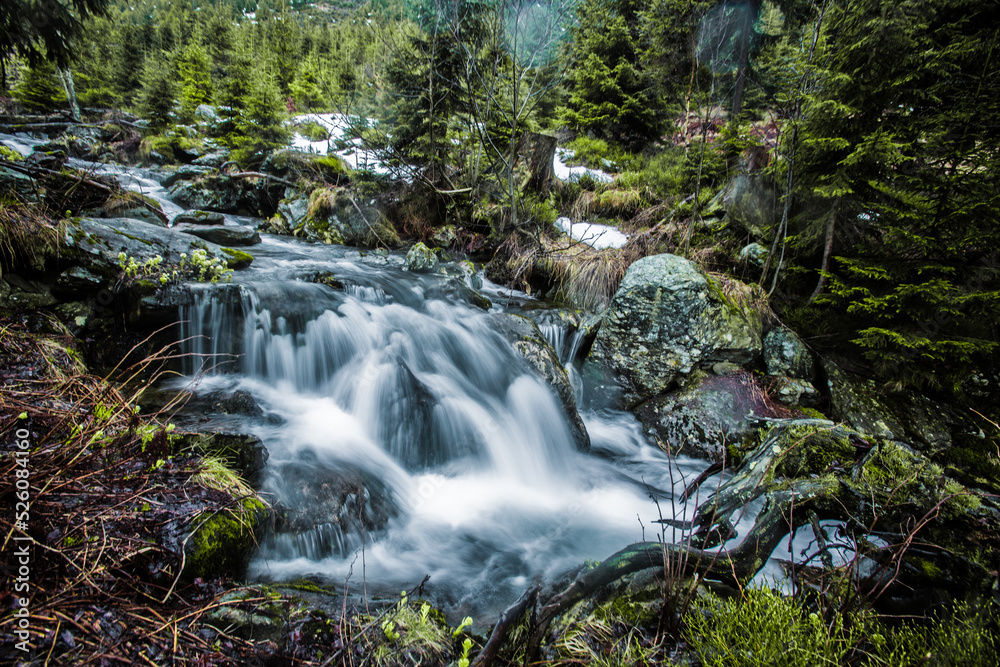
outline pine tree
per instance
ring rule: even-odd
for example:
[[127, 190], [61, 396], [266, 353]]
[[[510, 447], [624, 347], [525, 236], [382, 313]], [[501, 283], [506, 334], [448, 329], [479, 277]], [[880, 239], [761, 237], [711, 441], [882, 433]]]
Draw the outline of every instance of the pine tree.
[[574, 63], [569, 74], [570, 97], [563, 114], [564, 121], [572, 127], [635, 148], [657, 139], [664, 127], [664, 99], [656, 93], [656, 82], [643, 63], [640, 37], [639, 4], [637, 0], [585, 0], [578, 12], [579, 23], [573, 30], [574, 41], [572, 51]]
[[1000, 6], [971, 0], [906, 0], [889, 5], [873, 0], [853, 0], [831, 10], [830, 68], [833, 73], [824, 96], [848, 112], [820, 116], [804, 129], [813, 139], [813, 149], [804, 159], [805, 188], [811, 183], [832, 182], [843, 192], [836, 257], [831, 267], [830, 294], [819, 297], [818, 302], [842, 314], [841, 322], [850, 327], [852, 340], [882, 375], [915, 384], [947, 386], [996, 353], [1000, 278], [995, 254], [1000, 238], [995, 216], [1000, 207], [1000, 160], [995, 133], [987, 119], [1000, 118], [1000, 79], [995, 75], [1000, 59], [997, 27], [1000, 23]]
[[155, 56], [147, 58], [142, 76], [142, 88], [139, 98], [139, 111], [150, 121], [150, 128], [155, 131], [162, 130], [173, 123], [173, 112], [177, 91], [175, 69], [169, 62], [167, 54], [160, 54], [159, 58]]
[[29, 66], [22, 71], [23, 76], [13, 91], [14, 98], [28, 111], [39, 112], [46, 112], [65, 107], [68, 102], [63, 88], [58, 79], [55, 68], [51, 63], [40, 61], [36, 66]]
[[211, 101], [213, 94], [211, 78], [211, 64], [206, 51], [198, 42], [192, 41], [182, 52], [178, 60], [178, 68], [181, 82], [180, 99], [181, 106], [180, 117], [184, 122], [191, 122], [194, 118], [195, 111], [199, 105], [206, 104]]

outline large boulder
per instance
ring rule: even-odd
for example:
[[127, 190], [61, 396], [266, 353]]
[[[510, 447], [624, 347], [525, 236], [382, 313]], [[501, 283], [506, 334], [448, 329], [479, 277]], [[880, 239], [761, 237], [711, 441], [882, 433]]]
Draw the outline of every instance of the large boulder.
[[218, 170], [210, 166], [196, 165], [182, 165], [164, 178], [162, 182], [163, 186], [169, 188], [179, 181], [192, 180], [215, 172]]
[[756, 436], [759, 425], [759, 417], [767, 417], [757, 404], [753, 380], [746, 371], [718, 377], [699, 371], [692, 375], [681, 389], [652, 399], [641, 404], [635, 412], [647, 432], [665, 452], [718, 461], [725, 459], [728, 446], [738, 446]]
[[197, 210], [191, 210], [178, 214], [172, 221], [173, 225], [187, 224], [204, 225], [220, 225], [224, 224], [225, 218], [223, 213]]
[[438, 267], [439, 261], [434, 249], [428, 248], [423, 242], [419, 242], [410, 248], [406, 256], [406, 261], [404, 266], [404, 270], [416, 272], [431, 271]]
[[257, 177], [235, 177], [219, 174], [206, 174], [194, 180], [177, 182], [168, 192], [171, 199], [187, 208], [257, 216], [264, 216], [273, 213], [284, 191], [284, 187], [268, 179]]
[[564, 409], [571, 434], [579, 449], [586, 451], [590, 446], [590, 439], [576, 405], [575, 394], [568, 375], [556, 352], [545, 338], [537, 324], [525, 317], [504, 313], [487, 314], [493, 329], [511, 343], [515, 349], [554, 390]]
[[642, 258], [629, 268], [605, 315], [587, 362], [603, 365], [615, 374], [628, 404], [633, 404], [667, 392], [685, 375], [721, 362], [747, 365], [760, 355], [763, 323], [761, 313], [738, 303], [726, 296], [717, 280], [706, 275], [690, 261], [674, 255], [663, 254]]
[[339, 187], [318, 187], [308, 194], [291, 188], [286, 191], [285, 197], [278, 205], [276, 214], [262, 231], [279, 234], [289, 234], [328, 244], [341, 244], [362, 247], [392, 246], [398, 243], [398, 236], [377, 207], [356, 199], [348, 189]]
[[86, 268], [90, 273], [107, 278], [114, 278], [120, 273], [119, 254], [123, 252], [140, 264], [157, 256], [162, 257], [165, 262], [179, 263], [181, 253], [191, 255], [193, 249], [200, 247], [217, 257], [222, 250], [215, 244], [175, 230], [128, 218], [97, 219], [91, 218], [71, 218], [66, 225], [64, 255], [72, 263]]
[[810, 381], [815, 377], [815, 366], [811, 352], [799, 336], [793, 331], [785, 327], [780, 326], [771, 330], [763, 340], [763, 356], [768, 375], [783, 376]]
[[951, 406], [911, 391], [888, 391], [873, 380], [848, 371], [833, 360], [824, 359], [822, 365], [827, 381], [834, 419], [870, 436], [908, 443], [929, 455], [952, 447], [954, 435], [958, 433], [978, 433], [978, 428]]
[[767, 232], [779, 212], [775, 204], [778, 200], [773, 186], [766, 177], [755, 174], [739, 174], [730, 180], [712, 203], [723, 206], [726, 212], [725, 221], [727, 225], [743, 229], [755, 237], [762, 238], [767, 237]]

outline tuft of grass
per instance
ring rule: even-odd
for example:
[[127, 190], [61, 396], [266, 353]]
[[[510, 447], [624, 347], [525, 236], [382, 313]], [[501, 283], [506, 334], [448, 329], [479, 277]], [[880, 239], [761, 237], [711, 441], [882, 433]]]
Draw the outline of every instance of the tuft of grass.
[[45, 206], [31, 205], [4, 197], [3, 206], [0, 206], [0, 259], [6, 267], [14, 269], [21, 266], [26, 266], [43, 271], [48, 260], [58, 256], [59, 251], [64, 232], [63, 223], [53, 220]]
[[230, 468], [225, 460], [219, 457], [205, 455], [199, 463], [197, 471], [191, 478], [192, 482], [205, 488], [212, 489], [225, 493], [234, 498], [256, 497], [255, 491], [238, 474]]

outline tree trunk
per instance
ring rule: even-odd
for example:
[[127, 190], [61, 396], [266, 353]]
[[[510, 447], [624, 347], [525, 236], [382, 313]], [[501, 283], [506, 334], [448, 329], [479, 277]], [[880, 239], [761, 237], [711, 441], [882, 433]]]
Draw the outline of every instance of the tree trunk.
[[835, 235], [835, 224], [839, 199], [834, 202], [834, 204], [828, 215], [825, 238], [823, 259], [819, 270], [820, 274], [817, 284], [807, 303], [811, 305], [822, 292], [826, 283]]
[[82, 120], [79, 106], [77, 98], [72, 74], [69, 68], [61, 68], [57, 70], [63, 85], [70, 107], [71, 116], [74, 121], [78, 123]]
[[533, 133], [524, 137], [534, 144], [530, 160], [530, 176], [528, 182], [528, 187], [539, 194], [548, 195], [554, 175], [553, 163], [557, 140], [555, 136], [537, 133]]
[[732, 119], [736, 119], [741, 113], [747, 70], [749, 66], [749, 49], [753, 33], [753, 26], [761, 8], [761, 0], [748, 0], [744, 6], [744, 14], [740, 40], [740, 52], [737, 78], [735, 86], [732, 113]]

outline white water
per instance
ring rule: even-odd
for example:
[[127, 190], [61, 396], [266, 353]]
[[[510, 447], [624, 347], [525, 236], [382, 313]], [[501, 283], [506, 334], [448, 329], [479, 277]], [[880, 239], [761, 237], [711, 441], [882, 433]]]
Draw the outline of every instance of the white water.
[[[690, 517], [693, 507], [673, 507], [672, 497], [705, 463], [686, 459], [671, 460], [646, 442], [636, 421], [624, 412], [583, 415], [592, 441], [592, 453], [577, 452], [561, 407], [552, 390], [528, 368], [508, 342], [494, 332], [487, 315], [465, 304], [429, 298], [437, 279], [353, 261], [344, 250], [273, 240], [244, 285], [206, 288], [182, 315], [190, 349], [210, 370], [199, 390], [248, 390], [271, 418], [246, 424], [262, 437], [271, 455], [264, 490], [311, 528], [282, 532], [266, 543], [252, 566], [253, 577], [278, 580], [311, 575], [361, 588], [363, 568], [367, 589], [397, 594], [430, 574], [429, 591], [448, 611], [491, 616], [513, 601], [534, 578], [552, 576], [589, 560], [601, 560], [634, 541], [657, 538], [659, 511], [648, 495], [652, 491], [666, 514]], [[289, 266], [328, 267], [354, 287], [343, 291], [290, 279]], [[344, 504], [336, 516], [325, 516], [324, 489], [347, 475], [357, 486], [357, 505]], [[570, 366], [583, 338], [545, 324], [545, 332], [559, 345], [562, 360]], [[389, 516], [374, 531], [358, 518], [380, 514]], [[234, 362], [226, 353], [243, 353]]]

